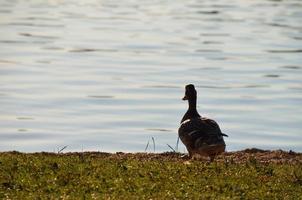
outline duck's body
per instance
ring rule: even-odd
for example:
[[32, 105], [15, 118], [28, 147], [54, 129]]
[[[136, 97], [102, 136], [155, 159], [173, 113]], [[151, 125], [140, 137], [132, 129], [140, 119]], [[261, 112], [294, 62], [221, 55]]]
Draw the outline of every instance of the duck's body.
[[186, 94], [183, 100], [189, 100], [189, 106], [188, 110], [185, 114], [181, 121], [181, 124], [178, 131], [179, 137], [186, 147], [189, 153], [190, 158], [196, 154], [205, 156], [209, 156], [213, 160], [215, 156], [225, 151], [225, 144], [223, 136], [228, 136], [221, 132], [219, 125], [213, 120], [207, 118], [201, 117], [197, 111], [196, 106], [196, 102], [197, 96], [196, 91], [194, 85], [186, 85]]

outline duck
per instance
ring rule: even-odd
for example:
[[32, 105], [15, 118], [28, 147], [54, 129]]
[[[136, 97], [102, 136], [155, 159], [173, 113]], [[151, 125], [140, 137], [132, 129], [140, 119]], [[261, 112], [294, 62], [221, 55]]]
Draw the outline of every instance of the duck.
[[217, 122], [212, 119], [207, 118], [201, 116], [198, 112], [196, 107], [197, 101], [197, 92], [193, 84], [189, 84], [185, 86], [185, 96], [181, 99], [188, 101], [188, 109], [181, 120], [179, 129], [178, 130], [178, 134], [180, 139], [185, 146], [189, 154], [189, 158], [193, 158], [195, 156], [204, 156], [209, 157], [212, 162], [215, 157], [225, 151], [226, 145], [224, 141], [223, 137], [229, 137], [224, 133], [222, 133], [220, 128]]

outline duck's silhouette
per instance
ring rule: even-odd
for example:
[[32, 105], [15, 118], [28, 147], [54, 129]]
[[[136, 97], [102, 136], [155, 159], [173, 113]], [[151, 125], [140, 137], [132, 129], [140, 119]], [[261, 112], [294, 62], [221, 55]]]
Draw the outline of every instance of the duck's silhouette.
[[214, 120], [203, 117], [201, 117], [197, 111], [196, 107], [197, 93], [195, 89], [194, 85], [190, 84], [185, 86], [185, 95], [183, 100], [188, 100], [189, 106], [188, 110], [183, 117], [178, 131], [179, 137], [186, 147], [189, 153], [190, 158], [196, 154], [210, 157], [211, 161], [213, 160], [215, 156], [225, 151], [225, 143], [223, 137], [228, 135], [222, 133], [218, 124]]

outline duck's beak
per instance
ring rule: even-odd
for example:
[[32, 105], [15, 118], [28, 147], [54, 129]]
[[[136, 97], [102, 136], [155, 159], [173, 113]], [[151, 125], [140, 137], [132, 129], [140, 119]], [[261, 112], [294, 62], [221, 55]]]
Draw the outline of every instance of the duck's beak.
[[186, 95], [181, 99], [184, 100], [188, 100], [187, 96]]

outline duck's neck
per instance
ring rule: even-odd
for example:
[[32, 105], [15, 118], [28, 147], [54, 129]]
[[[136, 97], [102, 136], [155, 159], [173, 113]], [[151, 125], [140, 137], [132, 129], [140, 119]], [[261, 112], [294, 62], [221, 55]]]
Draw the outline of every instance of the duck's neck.
[[189, 99], [188, 101], [189, 107], [187, 111], [183, 117], [181, 121], [182, 122], [188, 119], [196, 118], [200, 117], [200, 116], [197, 110], [196, 105], [196, 98], [192, 98], [194, 99]]
[[197, 102], [196, 98], [193, 98], [188, 100], [188, 104], [189, 106], [188, 111], [191, 110], [192, 111], [196, 111], [197, 113], [196, 103], [197, 105], [196, 101]]

